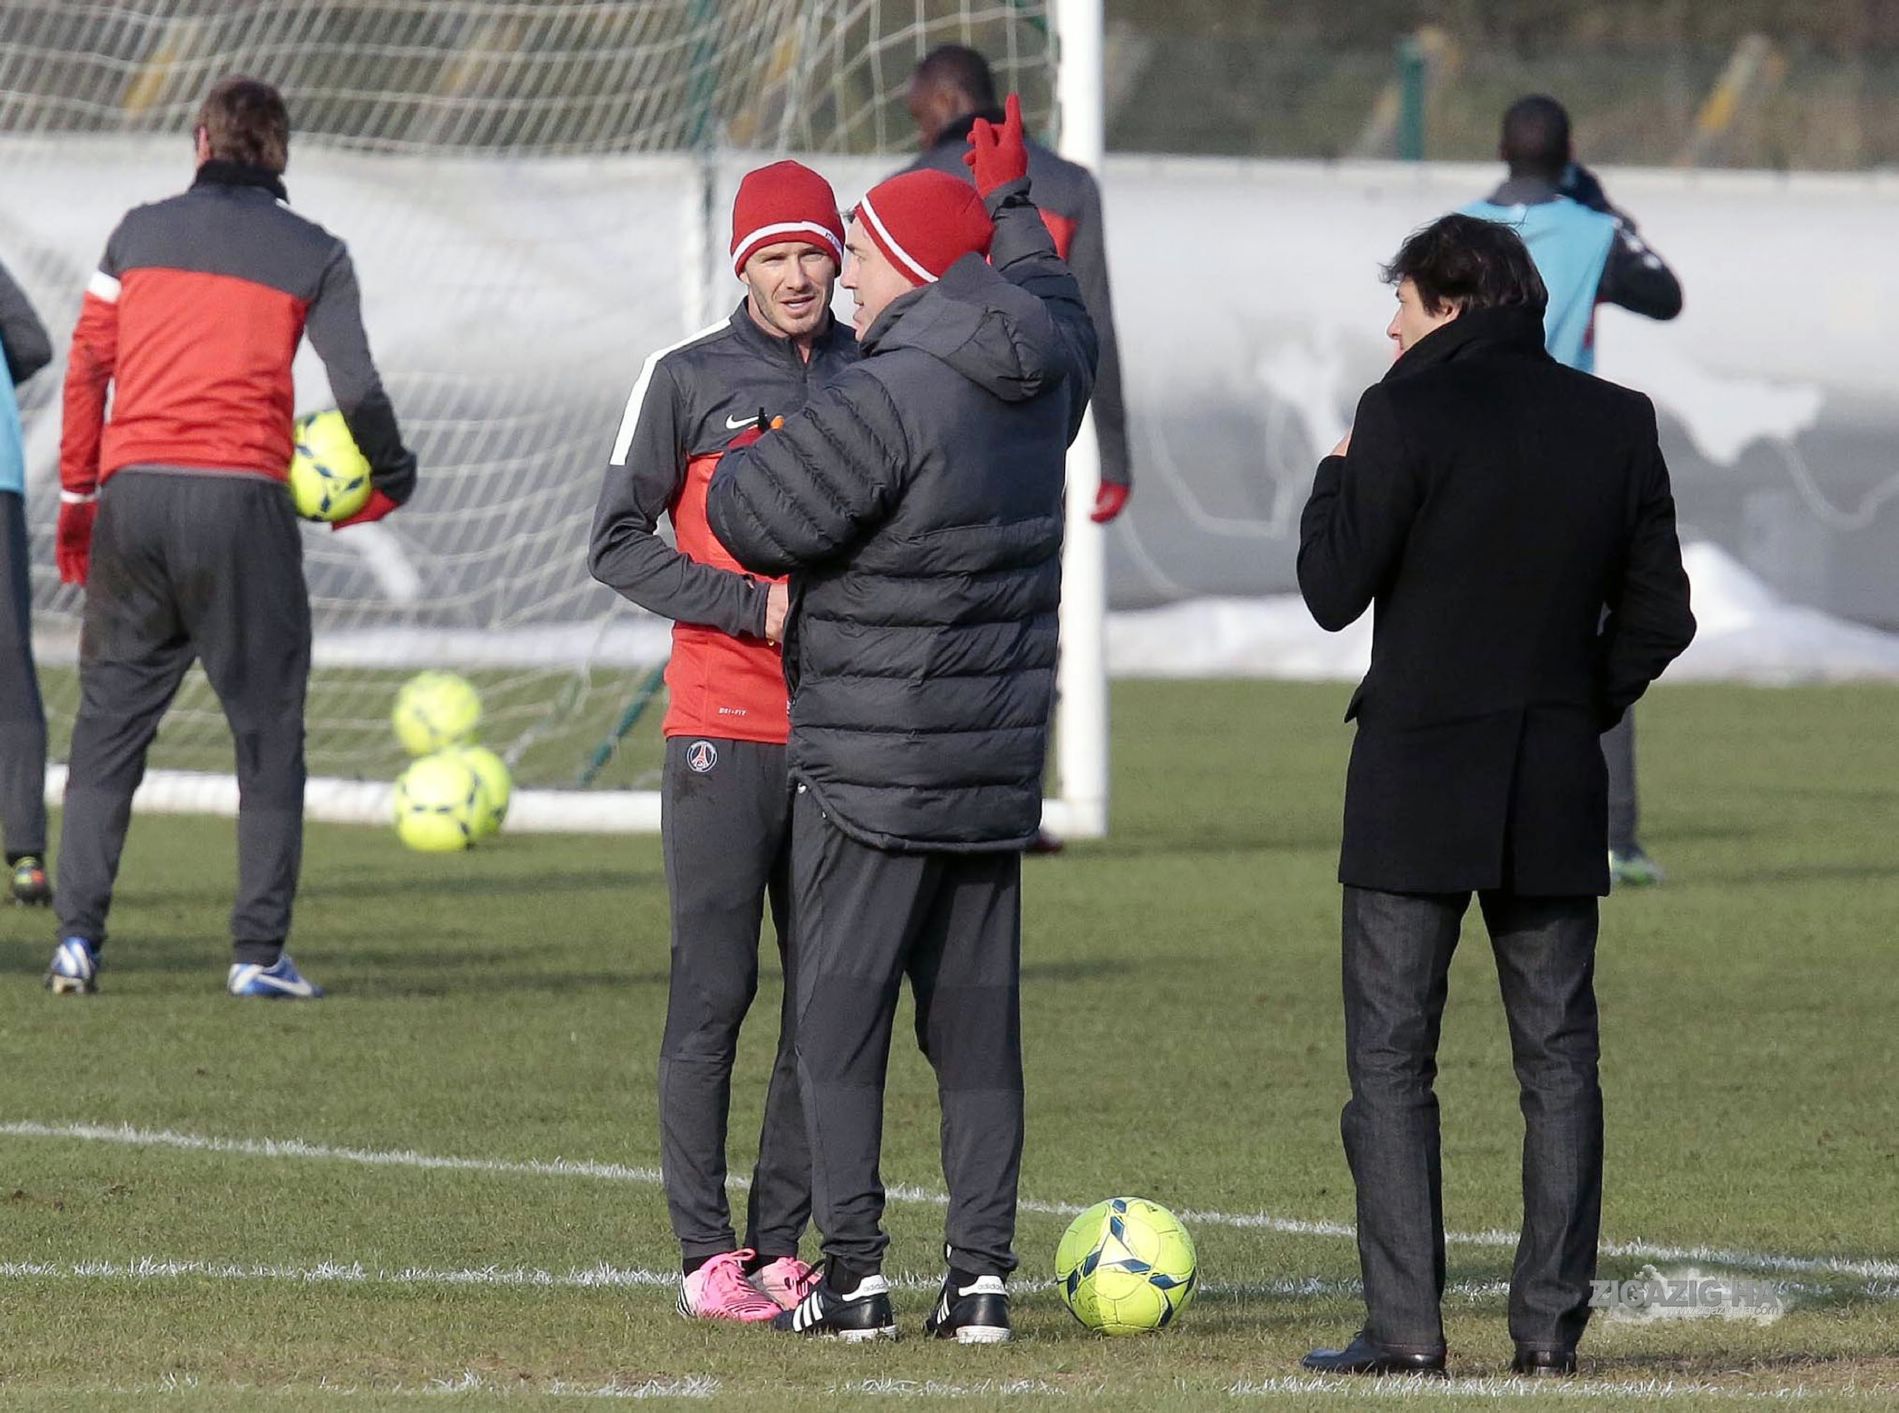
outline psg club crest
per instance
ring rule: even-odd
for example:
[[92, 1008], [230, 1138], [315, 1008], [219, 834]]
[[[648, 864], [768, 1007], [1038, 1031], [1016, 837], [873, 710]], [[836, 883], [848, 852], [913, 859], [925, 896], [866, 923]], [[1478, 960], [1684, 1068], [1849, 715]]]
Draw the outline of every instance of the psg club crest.
[[709, 740], [697, 740], [688, 747], [685, 758], [688, 768], [695, 773], [705, 774], [713, 770], [717, 763], [718, 756], [716, 749]]

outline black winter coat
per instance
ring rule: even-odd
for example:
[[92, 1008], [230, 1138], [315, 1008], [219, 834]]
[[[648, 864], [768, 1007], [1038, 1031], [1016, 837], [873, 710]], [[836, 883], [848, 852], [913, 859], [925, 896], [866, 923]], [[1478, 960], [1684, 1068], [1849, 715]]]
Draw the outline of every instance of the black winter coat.
[[875, 848], [980, 852], [1021, 848], [1038, 829], [1057, 656], [1065, 452], [1080, 426], [1092, 384], [1097, 343], [1076, 283], [1056, 254], [1048, 232], [1019, 182], [988, 199], [997, 225], [989, 263], [968, 255], [935, 282], [891, 301], [861, 341], [862, 359], [756, 444], [725, 456], [710, 485], [707, 518], [720, 541], [753, 572], [794, 576], [784, 658], [791, 697], [790, 770], [846, 834]]
[[1341, 630], [1375, 603], [1372, 665], [1346, 712], [1359, 723], [1347, 783], [1340, 881], [1349, 885], [1411, 893], [1499, 889], [1530, 895], [1606, 894], [1606, 784], [1599, 739], [1692, 639], [1694, 624], [1653, 408], [1646, 397], [1560, 365], [1545, 353], [1540, 318], [1518, 309], [1467, 312], [1416, 343], [1360, 401], [1347, 456], [1324, 459], [1302, 518], [1298, 576], [1307, 604], [1323, 628]]

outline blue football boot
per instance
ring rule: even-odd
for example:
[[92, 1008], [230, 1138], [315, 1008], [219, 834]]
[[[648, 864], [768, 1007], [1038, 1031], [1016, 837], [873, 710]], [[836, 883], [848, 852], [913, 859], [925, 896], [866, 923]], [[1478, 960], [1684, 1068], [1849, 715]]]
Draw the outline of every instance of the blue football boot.
[[101, 963], [95, 944], [85, 938], [68, 937], [59, 944], [45, 977], [45, 985], [55, 994], [91, 994], [97, 991], [97, 976]]
[[309, 981], [299, 971], [286, 951], [281, 954], [277, 962], [267, 967], [257, 963], [235, 963], [231, 966], [227, 981], [227, 990], [231, 996], [297, 1000], [321, 998], [325, 994], [322, 988]]

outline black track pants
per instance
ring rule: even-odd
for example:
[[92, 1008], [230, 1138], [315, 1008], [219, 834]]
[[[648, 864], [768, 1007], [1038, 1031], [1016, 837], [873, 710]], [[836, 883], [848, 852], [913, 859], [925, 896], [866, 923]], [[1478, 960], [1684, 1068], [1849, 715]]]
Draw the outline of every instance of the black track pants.
[[916, 1003], [918, 1043], [936, 1072], [941, 1108], [942, 1165], [950, 1196], [946, 1227], [951, 1266], [975, 1274], [1005, 1275], [1013, 1269], [1018, 1177], [1023, 1138], [1023, 1088], [1019, 1006], [1020, 946], [1020, 853], [896, 853], [851, 840], [826, 817], [813, 795], [800, 786], [794, 801], [792, 875], [799, 1004], [798, 1059], [811, 1137], [814, 1211], [827, 1255], [861, 1271], [878, 1269], [888, 1242], [881, 1225], [885, 1195], [879, 1168], [887, 1061], [900, 984], [908, 975]]
[[261, 477], [237, 473], [130, 470], [117, 473], [104, 486], [93, 542], [81, 641], [81, 700], [73, 735], [58, 864], [57, 906], [62, 934], [102, 942], [131, 809], [153, 735], [193, 660], [201, 662], [233, 733], [238, 787], [238, 887], [230, 929], [238, 961], [273, 962], [288, 934], [300, 866], [305, 778], [304, 711], [311, 652], [311, 630], [300, 534], [285, 486]]
[[[726, 1148], [732, 1072], [739, 1032], [757, 990], [762, 912], [769, 898], [781, 959], [786, 953], [790, 807], [784, 745], [679, 736], [668, 741], [662, 788], [663, 842], [672, 913], [671, 965], [667, 1016], [659, 1069], [662, 1168], [671, 1218], [685, 1258], [693, 1261], [736, 1248], [726, 1193]], [[746, 1245], [767, 1258], [795, 1254], [810, 1214], [810, 1162], [795, 1068], [792, 969], [788, 960], [777, 1058], [768, 1088], [757, 1163], [749, 1195]]]

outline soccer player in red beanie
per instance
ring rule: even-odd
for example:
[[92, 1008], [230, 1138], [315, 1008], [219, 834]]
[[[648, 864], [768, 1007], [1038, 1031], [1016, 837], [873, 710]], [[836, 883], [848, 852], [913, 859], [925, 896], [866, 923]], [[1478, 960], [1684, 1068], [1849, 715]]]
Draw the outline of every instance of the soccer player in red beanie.
[[[786, 764], [787, 690], [780, 647], [788, 602], [784, 580], [746, 571], [707, 527], [706, 488], [722, 454], [758, 434], [759, 422], [793, 414], [812, 393], [858, 359], [856, 343], [831, 315], [830, 300], [843, 258], [844, 227], [829, 182], [799, 162], [781, 161], [746, 174], [735, 198], [730, 255], [746, 295], [730, 318], [648, 358], [629, 398], [600, 497], [589, 554], [593, 575], [642, 608], [674, 620], [662, 795], [662, 827], [672, 926], [669, 1001], [659, 1067], [662, 1167], [671, 1220], [682, 1251], [682, 1316], [761, 1322], [798, 1303], [815, 1279], [797, 1249], [811, 1211], [809, 1150], [794, 1063], [793, 988], [787, 917], [790, 801]], [[738, 1033], [757, 990], [761, 919], [768, 898], [787, 976], [776, 1065], [770, 1081], [743, 1245], [734, 1236], [726, 1195], [727, 1114]], [[655, 534], [661, 515], [671, 516], [677, 548]]]
[[215, 84], [202, 105], [195, 133], [197, 173], [189, 192], [129, 211], [111, 236], [84, 298], [65, 381], [57, 560], [62, 582], [87, 586], [80, 655], [81, 701], [71, 742], [56, 896], [61, 939], [46, 979], [55, 994], [93, 992], [132, 801], [154, 733], [193, 660], [200, 661], [233, 730], [238, 788], [238, 894], [231, 919], [234, 958], [225, 983], [231, 995], [304, 1001], [322, 995], [284, 952], [300, 865], [305, 780], [304, 709], [312, 643], [300, 531], [284, 484], [292, 455], [293, 357], [305, 334], [324, 362], [338, 406], [372, 473], [371, 502], [345, 525], [382, 518], [412, 495], [417, 471], [369, 353], [353, 264], [342, 241], [291, 210], [283, 183], [291, 124], [281, 94], [258, 80], [232, 77]]
[[793, 576], [786, 673], [792, 685], [790, 769], [795, 784], [792, 868], [798, 1066], [812, 1139], [814, 1216], [824, 1238], [825, 1274], [805, 1300], [774, 1322], [782, 1331], [860, 1339], [894, 1336], [896, 1325], [884, 1276], [880, 1155], [887, 1058], [902, 978], [911, 978], [918, 1040], [936, 1073], [941, 1107], [948, 1274], [926, 1332], [967, 1344], [1010, 1339], [1008, 1295], [1024, 1119], [1019, 1011], [1021, 850], [1038, 827], [1056, 659], [1065, 458], [1088, 404], [1097, 344], [1079, 289], [1029, 198], [1018, 106], [1011, 98], [1005, 123], [971, 130], [976, 186], [936, 170], [901, 174], [871, 189], [854, 213], [843, 284], [854, 293], [861, 359], [784, 423], [725, 460], [711, 486], [707, 513], [714, 532], [753, 572]]

